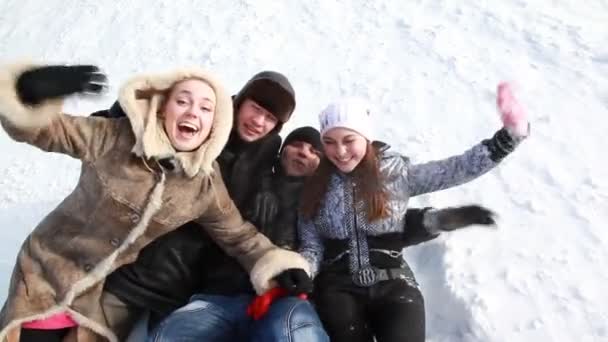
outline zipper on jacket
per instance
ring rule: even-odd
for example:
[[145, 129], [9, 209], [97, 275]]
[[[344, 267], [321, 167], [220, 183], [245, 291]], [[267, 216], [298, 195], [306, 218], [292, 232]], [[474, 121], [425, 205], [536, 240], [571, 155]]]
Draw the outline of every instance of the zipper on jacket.
[[352, 183], [351, 184], [352, 188], [352, 192], [353, 204], [352, 202], [354, 221], [354, 229], [356, 241], [357, 255], [357, 259], [358, 267], [360, 270], [362, 265], [361, 260], [361, 250], [359, 242], [359, 233], [357, 215], [357, 207], [355, 186], [354, 182]]

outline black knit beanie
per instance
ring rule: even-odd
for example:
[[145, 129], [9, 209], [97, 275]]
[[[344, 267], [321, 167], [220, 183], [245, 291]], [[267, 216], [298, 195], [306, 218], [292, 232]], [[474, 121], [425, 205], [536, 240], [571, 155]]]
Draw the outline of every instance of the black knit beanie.
[[290, 82], [283, 74], [272, 71], [264, 71], [257, 74], [252, 77], [233, 99], [236, 112], [244, 100], [248, 98], [254, 101], [277, 117], [281, 125], [289, 120], [295, 108], [295, 92]]
[[319, 131], [314, 128], [309, 126], [304, 126], [306, 127], [301, 127], [294, 130], [286, 137], [282, 145], [280, 153], [282, 153], [284, 147], [288, 145], [297, 141], [302, 141], [311, 144], [317, 151], [322, 151], [322, 146], [321, 139]]

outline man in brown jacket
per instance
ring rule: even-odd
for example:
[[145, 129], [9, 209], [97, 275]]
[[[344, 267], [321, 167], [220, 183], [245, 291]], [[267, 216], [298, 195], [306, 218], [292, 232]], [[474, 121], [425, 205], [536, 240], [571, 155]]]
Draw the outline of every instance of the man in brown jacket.
[[[292, 270], [308, 269], [306, 262], [298, 254], [278, 248], [242, 218], [228, 194], [215, 160], [227, 141], [232, 125], [232, 103], [220, 83], [207, 73], [198, 69], [181, 70], [168, 74], [137, 77], [131, 80], [120, 91], [119, 100], [127, 115], [125, 119], [111, 120], [67, 115], [61, 112], [62, 97], [81, 92], [98, 93], [106, 79], [95, 68], [88, 66], [67, 67], [63, 66], [34, 67], [21, 65], [0, 69], [0, 122], [8, 134], [16, 141], [28, 143], [45, 151], [61, 153], [82, 160], [81, 176], [74, 191], [34, 229], [22, 245], [11, 279], [8, 298], [0, 314], [0, 341], [18, 341], [23, 323], [49, 322], [51, 318], [65, 315], [78, 326], [66, 336], [81, 341], [118, 340], [108, 326], [110, 319], [103, 302], [104, 278], [117, 267], [134, 261], [141, 249], [155, 239], [189, 221], [197, 221], [220, 246], [237, 259], [250, 272], [252, 281], [259, 293], [267, 290], [276, 276]], [[194, 89], [184, 84], [192, 81]], [[192, 141], [202, 142], [195, 146]]]

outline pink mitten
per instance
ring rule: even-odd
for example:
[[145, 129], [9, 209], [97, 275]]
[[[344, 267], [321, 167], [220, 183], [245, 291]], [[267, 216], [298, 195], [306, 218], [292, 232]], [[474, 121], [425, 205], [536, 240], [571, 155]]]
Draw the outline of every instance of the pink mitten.
[[501, 119], [505, 128], [513, 135], [522, 137], [528, 135], [528, 124], [527, 115], [524, 109], [515, 98], [512, 92], [511, 85], [506, 82], [502, 82], [498, 85], [497, 92], [497, 106], [501, 115]]

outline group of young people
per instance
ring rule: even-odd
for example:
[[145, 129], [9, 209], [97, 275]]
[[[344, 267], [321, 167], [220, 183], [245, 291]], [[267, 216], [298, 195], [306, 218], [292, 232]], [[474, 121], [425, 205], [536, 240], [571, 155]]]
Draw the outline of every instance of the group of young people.
[[432, 239], [441, 233], [474, 225], [494, 225], [494, 213], [478, 204], [445, 208], [408, 208], [408, 198], [464, 184], [492, 170], [530, 134], [525, 111], [514, 97], [508, 84], [497, 86], [497, 107], [504, 127], [460, 155], [416, 165], [381, 141], [373, 123], [382, 117], [364, 98], [339, 98], [320, 111], [318, 127], [298, 127], [281, 140], [281, 129], [296, 109], [296, 93], [285, 75], [268, 70], [255, 75], [232, 96], [215, 76], [202, 69], [179, 69], [166, 73], [137, 76], [124, 83], [112, 108], [81, 117], [62, 113], [62, 99], [78, 93], [98, 94], [108, 81], [97, 67], [80, 65], [9, 65], [0, 69], [0, 123], [11, 138], [49, 152], [63, 153], [83, 162], [77, 187], [27, 236], [17, 256], [8, 295], [0, 314], [0, 341], [125, 341], [137, 321], [147, 314], [148, 341], [425, 341], [425, 311], [422, 293], [402, 253], [405, 247]]

